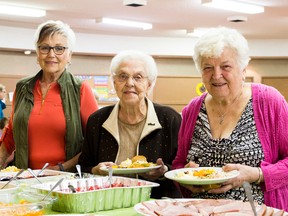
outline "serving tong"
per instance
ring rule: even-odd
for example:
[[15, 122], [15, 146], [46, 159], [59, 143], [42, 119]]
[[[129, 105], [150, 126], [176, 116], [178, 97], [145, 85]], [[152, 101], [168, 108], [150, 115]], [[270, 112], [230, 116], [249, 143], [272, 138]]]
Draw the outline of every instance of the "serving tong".
[[42, 200], [43, 201], [49, 196], [58, 185], [60, 185], [60, 183], [65, 179], [63, 178], [59, 179], [61, 180], [57, 180], [59, 181], [55, 183], [55, 184], [49, 191]]
[[11, 182], [16, 179], [17, 179], [18, 176], [24, 172], [24, 169], [22, 169], [14, 176], [5, 184], [0, 188], [3, 189]]
[[36, 176], [38, 177], [49, 165], [49, 163], [45, 163], [41, 170], [40, 170]]
[[82, 178], [81, 167], [78, 163], [76, 166], [76, 167], [80, 180]]
[[245, 181], [242, 186], [243, 186], [243, 187], [245, 191], [245, 193], [248, 199], [252, 209], [253, 213], [254, 216], [257, 216], [257, 214], [254, 202], [252, 195], [252, 192], [250, 183], [249, 183]]
[[43, 183], [39, 180], [38, 176], [40, 176], [40, 175], [49, 165], [49, 163], [45, 163], [41, 170], [37, 173], [39, 174], [35, 174], [35, 173], [32, 169], [28, 168], [27, 170], [29, 171], [31, 175], [33, 175], [34, 178], [41, 184]]
[[112, 185], [112, 180], [113, 170], [111, 166], [109, 166], [108, 169], [108, 173], [109, 187], [113, 186]]
[[42, 183], [32, 169], [29, 168], [27, 169], [39, 183], [42, 184]]
[[76, 193], [76, 190], [74, 186], [70, 184], [68, 184], [68, 188], [70, 189], [72, 193]]

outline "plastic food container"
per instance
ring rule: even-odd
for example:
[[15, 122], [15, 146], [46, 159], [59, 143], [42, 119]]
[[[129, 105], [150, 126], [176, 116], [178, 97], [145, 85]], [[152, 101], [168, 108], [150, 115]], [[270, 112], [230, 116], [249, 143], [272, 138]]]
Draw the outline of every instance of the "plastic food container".
[[[122, 177], [116, 177], [112, 177], [112, 186], [110, 186], [108, 177], [96, 177], [83, 179], [65, 180], [58, 186], [54, 190], [51, 195], [57, 198], [52, 206], [52, 210], [61, 212], [74, 213], [85, 213], [122, 208], [131, 207], [140, 202], [145, 201], [150, 199], [152, 187], [160, 186], [159, 184], [152, 182], [137, 179]], [[45, 194], [55, 185], [54, 181], [49, 183], [40, 184], [32, 186], [39, 192]], [[71, 185], [75, 188], [76, 192], [72, 192], [68, 185]]]
[[55, 200], [56, 199], [52, 197], [48, 197], [43, 201], [44, 196], [45, 195], [36, 193], [28, 192], [19, 192], [12, 198], [14, 199], [7, 202], [0, 202], [0, 215], [3, 216], [36, 216], [48, 214], [51, 212], [52, 204]]
[[[16, 197], [17, 194], [19, 190], [19, 186], [12, 183], [8, 183], [10, 184], [6, 185], [4, 189], [0, 189], [0, 203], [7, 203], [13, 201]], [[0, 182], [0, 188], [1, 188], [8, 182]]]

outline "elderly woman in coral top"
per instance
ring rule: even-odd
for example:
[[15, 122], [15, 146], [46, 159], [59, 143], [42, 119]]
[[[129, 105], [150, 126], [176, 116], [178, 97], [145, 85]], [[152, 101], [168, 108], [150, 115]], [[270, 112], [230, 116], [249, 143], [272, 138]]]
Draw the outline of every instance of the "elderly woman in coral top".
[[98, 106], [89, 84], [79, 80], [66, 70], [67, 66], [71, 63], [71, 59], [73, 48], [75, 41], [75, 34], [69, 26], [60, 21], [47, 21], [39, 26], [35, 34], [35, 40], [37, 59], [41, 69], [35, 76], [26, 78], [18, 82], [14, 94], [11, 118], [1, 138], [0, 157], [0, 168], [6, 167], [7, 159], [15, 150], [15, 165], [20, 168], [26, 168], [39, 169], [47, 162], [51, 165], [47, 168], [58, 170], [73, 170], [78, 162], [78, 158], [81, 150], [84, 132], [87, 120], [90, 114], [96, 111]]
[[232, 199], [248, 201], [242, 186], [244, 181], [251, 183], [253, 199], [260, 204], [265, 204], [276, 208], [288, 210], [288, 123], [288, 107], [284, 97], [275, 88], [261, 84], [245, 82], [246, 69], [250, 59], [248, 44], [245, 38], [237, 30], [221, 27], [210, 30], [196, 42], [193, 56], [196, 67], [200, 72], [207, 91], [203, 95], [193, 99], [183, 110], [182, 114], [183, 118], [179, 133], [178, 152], [173, 164], [173, 168], [194, 167], [223, 167], [224, 171], [238, 170], [240, 174], [235, 178], [227, 181], [215, 188], [208, 189], [204, 187], [192, 185], [183, 185], [188, 191], [183, 189], [183, 195], [195, 198]]

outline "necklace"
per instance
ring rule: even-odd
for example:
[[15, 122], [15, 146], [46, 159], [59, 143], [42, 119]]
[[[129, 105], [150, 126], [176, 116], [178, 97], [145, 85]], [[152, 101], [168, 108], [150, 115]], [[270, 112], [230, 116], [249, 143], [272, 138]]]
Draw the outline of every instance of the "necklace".
[[[230, 110], [229, 107], [226, 112], [222, 113], [221, 112], [219, 108], [218, 107], [219, 113], [219, 123], [218, 121], [219, 125], [223, 125], [222, 124], [226, 115]], [[242, 89], [240, 93], [236, 98], [235, 98], [229, 106], [231, 107], [236, 101], [238, 101], [242, 94]]]

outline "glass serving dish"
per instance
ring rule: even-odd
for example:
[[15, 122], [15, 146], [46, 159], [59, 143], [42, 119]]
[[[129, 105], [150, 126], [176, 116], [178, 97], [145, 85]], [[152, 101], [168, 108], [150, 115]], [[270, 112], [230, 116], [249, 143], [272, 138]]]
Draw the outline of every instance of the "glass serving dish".
[[[19, 186], [14, 184], [15, 183], [10, 183], [7, 185], [2, 189], [0, 189], [0, 203], [4, 202], [5, 203], [13, 201], [16, 197], [16, 196], [19, 191]], [[2, 188], [6, 183], [7, 182], [0, 182], [0, 188]]]
[[48, 196], [43, 201], [44, 195], [36, 192], [21, 191], [23, 192], [19, 192], [8, 202], [0, 202], [0, 215], [3, 216], [36, 216], [48, 214], [51, 212], [51, 208], [53, 203], [56, 199], [56, 198]]

